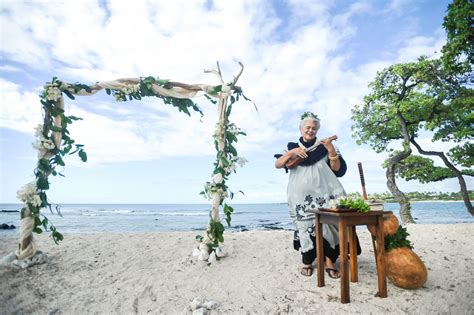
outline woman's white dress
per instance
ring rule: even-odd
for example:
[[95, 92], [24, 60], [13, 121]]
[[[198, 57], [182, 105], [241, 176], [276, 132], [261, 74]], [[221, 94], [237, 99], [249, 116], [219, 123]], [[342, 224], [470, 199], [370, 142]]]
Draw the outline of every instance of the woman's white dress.
[[[309, 209], [316, 209], [320, 207], [329, 207], [329, 200], [347, 196], [343, 187], [327, 163], [329, 158], [325, 157], [312, 165], [306, 166], [299, 165], [295, 168], [290, 170], [289, 180], [287, 190], [287, 194], [290, 216], [298, 233], [302, 252], [308, 252], [314, 248], [310, 235], [315, 236], [315, 214], [307, 211]], [[338, 238], [338, 231], [337, 227], [333, 225], [323, 224], [323, 236], [333, 249], [339, 243]]]

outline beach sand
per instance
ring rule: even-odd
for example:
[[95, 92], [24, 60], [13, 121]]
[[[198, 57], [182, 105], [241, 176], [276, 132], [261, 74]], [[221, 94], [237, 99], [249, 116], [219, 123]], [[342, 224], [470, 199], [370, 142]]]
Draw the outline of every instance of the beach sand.
[[[452, 224], [448, 225], [408, 225], [409, 238], [414, 245], [414, 250], [428, 267], [428, 281], [421, 289], [407, 290], [396, 287], [388, 280], [388, 297], [383, 299], [374, 296], [377, 291], [377, 278], [370, 236], [365, 227], [357, 228], [363, 252], [359, 257], [359, 283], [350, 283], [350, 304], [340, 304], [340, 281], [325, 277], [326, 287], [317, 288], [316, 271], [310, 278], [300, 275], [301, 257], [292, 247], [292, 231], [255, 231], [226, 233], [224, 247], [229, 256], [212, 264], [196, 260], [191, 254], [195, 244], [195, 232], [146, 233], [140, 234], [95, 234], [65, 235], [65, 240], [58, 246], [45, 235], [36, 236], [38, 247], [48, 255], [48, 263], [22, 270], [11, 267], [0, 267], [0, 313], [43, 314], [76, 314], [95, 313], [142, 314], [149, 313], [184, 314], [193, 299], [199, 296], [217, 303], [211, 314], [230, 313], [251, 313], [268, 314], [285, 313], [418, 314], [474, 314], [473, 269], [474, 264], [473, 247], [474, 224]], [[3, 236], [0, 245], [0, 258], [16, 248], [17, 238]]]

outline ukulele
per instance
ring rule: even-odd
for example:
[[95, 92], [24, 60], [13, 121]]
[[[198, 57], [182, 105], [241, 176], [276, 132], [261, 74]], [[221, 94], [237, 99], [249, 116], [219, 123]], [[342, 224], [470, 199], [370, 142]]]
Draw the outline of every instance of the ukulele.
[[[302, 157], [301, 157], [297, 155], [297, 156], [290, 159], [288, 161], [285, 166], [286, 168], [291, 169], [295, 168], [297, 166], [303, 161], [306, 159]], [[322, 140], [330, 140], [332, 141], [337, 140], [337, 135], [334, 135], [324, 139]], [[314, 150], [317, 146], [313, 149]]]

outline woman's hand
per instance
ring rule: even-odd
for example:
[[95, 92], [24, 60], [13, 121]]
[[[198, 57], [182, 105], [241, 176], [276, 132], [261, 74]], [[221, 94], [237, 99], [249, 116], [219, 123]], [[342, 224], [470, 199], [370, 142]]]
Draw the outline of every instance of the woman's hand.
[[337, 139], [337, 136], [334, 136], [320, 140], [320, 143], [324, 145], [328, 152], [328, 156], [330, 163], [330, 167], [333, 171], [337, 171], [339, 170], [341, 165], [340, 162], [338, 154], [335, 149], [333, 144], [332, 143], [333, 140]]
[[306, 158], [308, 157], [307, 151], [300, 147], [298, 147], [288, 151], [292, 154], [292, 158], [298, 156], [305, 159]]
[[299, 147], [298, 147], [291, 150], [286, 152], [286, 153], [276, 160], [275, 165], [276, 168], [283, 168], [287, 164], [289, 160], [295, 158], [298, 156], [304, 159], [308, 157], [308, 156], [305, 150]]
[[327, 149], [328, 153], [330, 156], [334, 156], [337, 155], [336, 151], [332, 142], [332, 137], [328, 137], [330, 138], [325, 138], [320, 140], [320, 143]]

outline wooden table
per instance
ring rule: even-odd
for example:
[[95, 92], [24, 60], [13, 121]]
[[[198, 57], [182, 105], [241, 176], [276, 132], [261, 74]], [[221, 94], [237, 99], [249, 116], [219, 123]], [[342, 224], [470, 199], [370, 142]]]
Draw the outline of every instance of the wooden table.
[[[324, 255], [320, 255], [323, 251], [322, 223], [337, 225], [339, 232], [340, 260], [340, 271], [341, 303], [350, 303], [349, 282], [349, 271], [347, 251], [348, 241], [347, 233], [349, 236], [350, 272], [351, 282], [358, 282], [357, 260], [356, 243], [355, 225], [374, 225], [376, 233], [376, 244], [373, 242], [376, 263], [378, 282], [378, 291], [377, 296], [382, 298], [387, 297], [387, 293], [386, 274], [384, 260], [384, 241], [383, 224], [382, 217], [385, 211], [370, 211], [367, 213], [361, 213], [354, 211], [337, 211], [333, 209], [320, 208], [313, 211], [316, 215], [316, 227], [317, 263], [317, 277], [318, 287], [322, 287], [325, 285], [324, 278]], [[349, 228], [349, 233], [346, 232]]]

